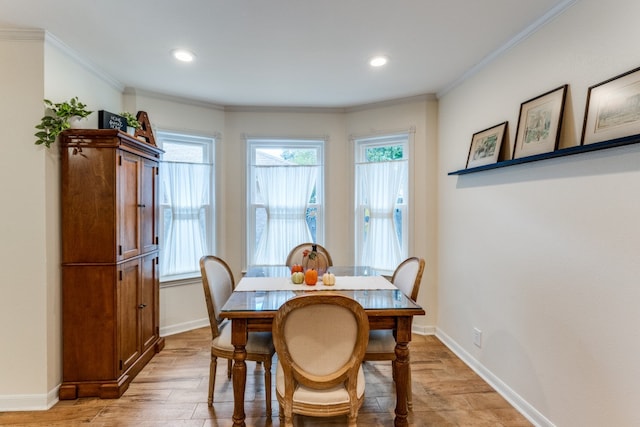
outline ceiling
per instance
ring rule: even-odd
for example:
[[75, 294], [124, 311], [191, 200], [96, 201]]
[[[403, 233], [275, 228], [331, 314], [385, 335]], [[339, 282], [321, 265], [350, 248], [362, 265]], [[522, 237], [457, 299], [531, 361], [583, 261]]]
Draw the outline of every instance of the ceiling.
[[[486, 63], [570, 6], [575, 0], [212, 0], [112, 0], [104, 2], [81, 0], [0, 0], [0, 28], [42, 29], [72, 53], [125, 87], [225, 106], [348, 107], [425, 94], [442, 94]], [[196, 53], [193, 63], [177, 63], [169, 53], [176, 48], [187, 48]], [[389, 63], [381, 68], [370, 68], [367, 59], [376, 54], [388, 55]]]

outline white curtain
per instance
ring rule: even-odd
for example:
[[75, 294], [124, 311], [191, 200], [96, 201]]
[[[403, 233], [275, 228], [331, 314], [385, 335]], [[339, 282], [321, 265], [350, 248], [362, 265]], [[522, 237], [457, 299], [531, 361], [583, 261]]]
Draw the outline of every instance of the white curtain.
[[359, 178], [360, 176], [361, 203], [369, 209], [369, 216], [368, 229], [363, 234], [361, 265], [365, 265], [384, 270], [394, 270], [402, 260], [402, 250], [394, 222], [394, 210], [401, 185], [406, 178], [407, 170], [407, 161], [392, 161], [388, 162], [376, 162], [357, 164]]
[[208, 253], [206, 208], [209, 204], [211, 164], [203, 164], [164, 162], [161, 171], [162, 183], [161, 188], [162, 199], [161, 203], [166, 206], [165, 217], [159, 220], [164, 228], [164, 240], [162, 244], [163, 253], [160, 259], [160, 272], [161, 276], [181, 274], [199, 271], [199, 258]]
[[253, 263], [257, 265], [273, 265], [284, 264], [289, 251], [298, 244], [311, 241], [311, 235], [306, 220], [306, 211], [313, 190], [315, 186], [319, 166], [255, 166], [256, 178], [258, 190], [267, 212], [267, 222], [259, 241]]

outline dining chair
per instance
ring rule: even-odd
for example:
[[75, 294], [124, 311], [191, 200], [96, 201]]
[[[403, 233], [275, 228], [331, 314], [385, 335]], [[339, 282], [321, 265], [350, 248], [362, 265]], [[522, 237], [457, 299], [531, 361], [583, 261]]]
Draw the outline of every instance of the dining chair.
[[326, 257], [327, 263], [327, 267], [333, 266], [332, 258], [330, 254], [326, 248], [319, 244], [309, 242], [300, 244], [293, 248], [288, 255], [285, 263], [289, 268], [294, 264], [302, 264], [303, 256], [304, 251], [307, 250], [311, 251], [312, 246], [316, 245], [316, 250], [321, 253]]
[[276, 394], [280, 408], [280, 424], [288, 427], [292, 427], [294, 414], [321, 417], [348, 415], [349, 426], [356, 426], [358, 412], [364, 400], [365, 379], [362, 367], [362, 361], [367, 344], [369, 332], [369, 321], [364, 309], [357, 301], [339, 294], [323, 293], [319, 294], [305, 294], [292, 298], [280, 307], [273, 322], [272, 332], [278, 357], [276, 372]]
[[[213, 400], [218, 357], [227, 359], [227, 376], [230, 380], [234, 347], [231, 342], [231, 321], [220, 318], [220, 310], [232, 293], [235, 286], [233, 275], [227, 263], [219, 257], [208, 255], [200, 258], [200, 266], [207, 309], [212, 333], [211, 354], [208, 402], [209, 406], [213, 405]], [[249, 332], [246, 348], [247, 355], [246, 360], [264, 364], [264, 379], [267, 416], [271, 416], [271, 374], [272, 358], [275, 352], [271, 332]]]
[[[415, 301], [417, 300], [425, 264], [424, 259], [416, 257], [410, 257], [401, 262], [394, 271], [391, 282], [398, 288], [408, 297]], [[394, 365], [396, 357], [395, 352], [396, 341], [391, 330], [372, 330], [369, 334], [368, 346], [364, 358], [365, 361], [379, 361], [390, 360]], [[411, 368], [409, 363], [407, 387], [407, 406], [412, 409]]]

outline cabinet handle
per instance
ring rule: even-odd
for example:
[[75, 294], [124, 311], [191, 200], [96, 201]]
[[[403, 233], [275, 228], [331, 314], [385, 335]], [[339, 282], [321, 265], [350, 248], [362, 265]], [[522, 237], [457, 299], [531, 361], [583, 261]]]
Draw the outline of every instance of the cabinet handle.
[[146, 206], [145, 204], [139, 204], [136, 206], [143, 208], [147, 207]]
[[145, 308], [147, 305], [143, 303], [142, 303], [140, 304], [139, 304], [138, 308], [141, 309]]

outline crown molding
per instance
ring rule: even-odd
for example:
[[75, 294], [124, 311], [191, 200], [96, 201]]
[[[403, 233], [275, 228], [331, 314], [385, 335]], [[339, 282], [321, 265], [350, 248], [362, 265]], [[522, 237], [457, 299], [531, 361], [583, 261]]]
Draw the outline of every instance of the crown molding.
[[25, 41], [41, 41], [45, 40], [45, 31], [37, 29], [10, 28], [0, 28], [0, 40]]
[[42, 41], [60, 51], [87, 70], [120, 92], [126, 95], [141, 96], [162, 100], [227, 112], [294, 113], [333, 114], [341, 114], [391, 106], [407, 103], [437, 100], [436, 94], [426, 94], [371, 103], [344, 107], [263, 106], [241, 105], [224, 105], [183, 97], [141, 89], [126, 86], [99, 68], [52, 34], [46, 31], [37, 29], [5, 28], [0, 28], [0, 40], [33, 41]]
[[126, 87], [123, 92], [126, 95], [143, 96], [160, 100], [180, 103], [182, 104], [224, 111], [226, 107], [214, 103], [183, 97], [168, 94], [130, 87]]
[[49, 45], [57, 49], [82, 67], [120, 92], [123, 92], [125, 86], [120, 82], [102, 70], [93, 63], [82, 56], [51, 33], [45, 31], [45, 44]]
[[55, 48], [63, 53], [73, 61], [81, 66], [94, 75], [104, 81], [112, 87], [120, 92], [124, 91], [124, 85], [114, 78], [103, 71], [94, 64], [83, 57], [74, 50], [52, 34], [44, 30], [38, 29], [10, 28], [0, 28], [0, 40], [21, 41], [44, 41], [44, 44]]
[[459, 77], [441, 90], [437, 92], [437, 98], [440, 98], [475, 75], [499, 57], [528, 38], [576, 3], [579, 0], [565, 0], [552, 8], [539, 18], [503, 45], [486, 56], [478, 63], [472, 67]]
[[371, 103], [358, 105], [345, 108], [345, 112], [349, 113], [354, 112], [369, 110], [376, 108], [381, 108], [394, 106], [411, 103], [433, 101], [437, 100], [436, 94], [432, 94], [424, 94], [401, 98], [387, 100]]
[[367, 110], [374, 108], [378, 108], [398, 105], [407, 103], [422, 102], [433, 100], [437, 100], [435, 94], [423, 94], [404, 98], [392, 99], [378, 102], [346, 107], [305, 107], [283, 106], [225, 106], [224, 109], [227, 112], [263, 112], [286, 113], [314, 113], [337, 114], [341, 114]]
[[337, 114], [345, 113], [345, 109], [340, 107], [307, 107], [285, 106], [262, 106], [240, 105], [228, 105], [224, 107], [225, 112], [245, 112], [276, 113], [314, 113]]

